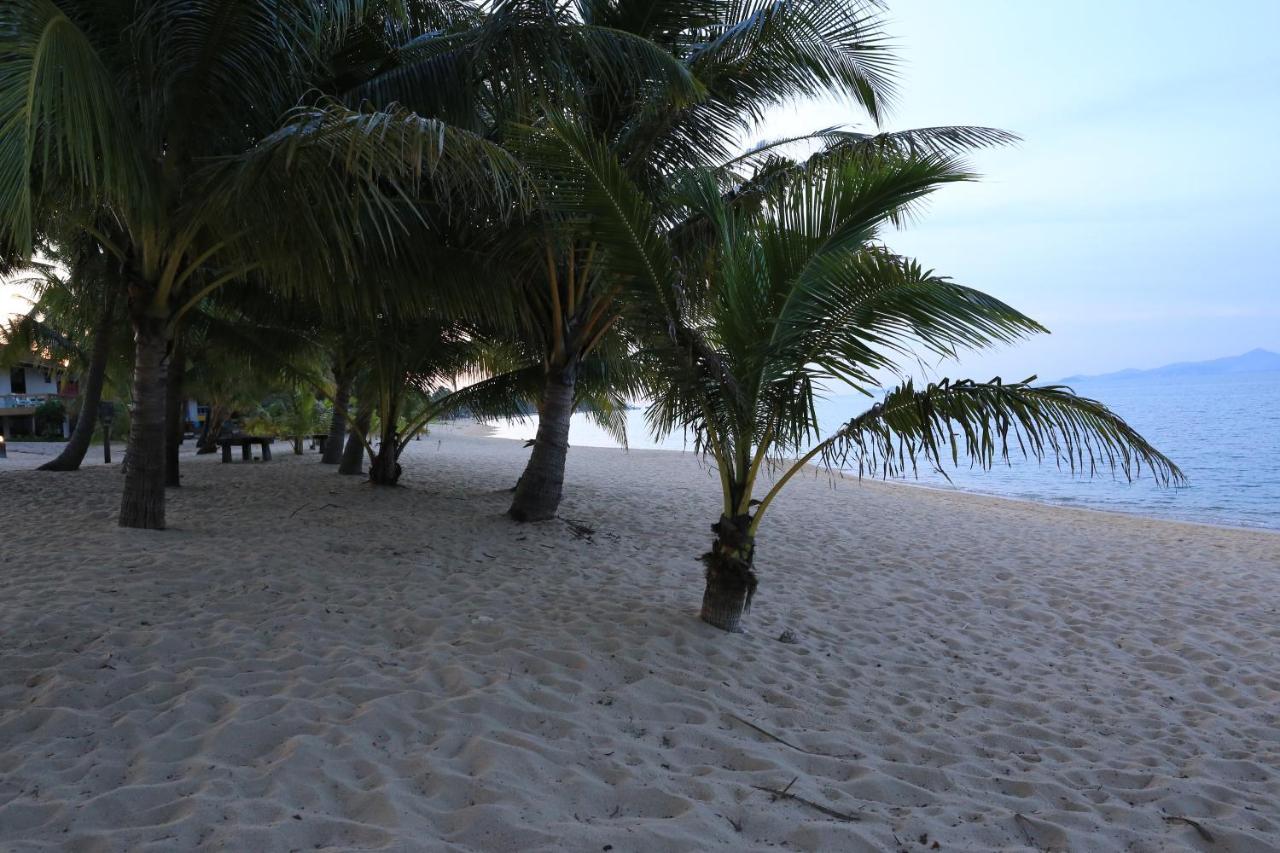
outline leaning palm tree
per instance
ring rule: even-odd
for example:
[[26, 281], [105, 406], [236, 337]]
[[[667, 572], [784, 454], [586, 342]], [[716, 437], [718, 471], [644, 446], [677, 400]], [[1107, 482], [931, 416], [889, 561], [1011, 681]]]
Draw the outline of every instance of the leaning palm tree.
[[[1053, 458], [1075, 472], [1118, 471], [1128, 478], [1147, 468], [1161, 483], [1179, 482], [1183, 474], [1106, 406], [1062, 387], [1000, 382], [944, 381], [918, 387], [908, 379], [860, 416], [824, 436], [814, 402], [827, 384], [842, 383], [871, 395], [880, 373], [896, 370], [919, 349], [946, 356], [1044, 331], [1042, 326], [999, 300], [924, 269], [916, 262], [896, 255], [880, 242], [881, 230], [911, 214], [914, 205], [941, 186], [973, 177], [953, 156], [860, 146], [781, 173], [756, 205], [736, 205], [715, 172], [693, 172], [679, 187], [687, 219], [702, 231], [701, 251], [675, 253], [671, 235], [608, 148], [566, 121], [533, 136], [528, 148], [543, 167], [559, 170], [558, 204], [589, 222], [604, 263], [651, 309], [643, 357], [650, 369], [652, 403], [646, 415], [656, 433], [686, 428], [718, 471], [723, 499], [711, 549], [703, 558], [707, 573], [701, 618], [719, 628], [736, 631], [756, 589], [755, 548], [759, 526], [779, 492], [802, 467], [816, 461], [864, 473], [899, 474], [921, 461], [939, 468], [966, 453], [978, 466], [989, 467], [1015, 448], [1036, 459]], [[760, 496], [763, 472], [772, 467], [779, 476]]]
[[[0, 5], [0, 245], [7, 256], [29, 257], [42, 214], [56, 200], [59, 213], [93, 235], [123, 271], [136, 347], [128, 473], [119, 518], [121, 526], [164, 528], [165, 384], [176, 331], [188, 313], [228, 282], [253, 278], [276, 288], [298, 291], [330, 284], [336, 271], [355, 272], [367, 256], [391, 254], [415, 219], [412, 203], [424, 195], [472, 208], [488, 205], [500, 215], [510, 204], [517, 167], [494, 144], [438, 120], [389, 103], [378, 110], [315, 96], [336, 55], [367, 26], [380, 25], [407, 9], [431, 4], [367, 0], [13, 0]], [[105, 210], [111, 231], [95, 226]]]
[[36, 350], [66, 365], [68, 373], [79, 376], [79, 390], [74, 427], [66, 445], [57, 456], [39, 467], [45, 471], [78, 471], [91, 444], [104, 391], [108, 389], [110, 375], [115, 375], [118, 387], [120, 359], [127, 356], [128, 342], [121, 339], [123, 308], [112, 267], [100, 253], [97, 243], [82, 232], [73, 234], [59, 244], [45, 246], [42, 253], [52, 259], [27, 263], [19, 280], [31, 287], [35, 295], [29, 312], [11, 319], [0, 335], [4, 342], [0, 365]]

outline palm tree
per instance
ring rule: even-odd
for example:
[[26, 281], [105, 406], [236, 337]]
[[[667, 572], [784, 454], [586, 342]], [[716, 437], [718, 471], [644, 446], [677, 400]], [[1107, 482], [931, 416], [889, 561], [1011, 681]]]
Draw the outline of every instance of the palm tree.
[[332, 413], [328, 427], [328, 435], [321, 456], [321, 463], [337, 465], [342, 459], [343, 445], [348, 429], [348, 408], [357, 365], [339, 340], [332, 355], [333, 398]]
[[46, 245], [41, 253], [52, 260], [24, 264], [26, 274], [21, 280], [33, 287], [36, 297], [29, 312], [13, 319], [3, 331], [5, 345], [0, 364], [37, 350], [67, 365], [67, 371], [79, 377], [80, 392], [73, 431], [61, 453], [38, 469], [46, 471], [77, 471], [92, 442], [102, 396], [113, 364], [113, 353], [124, 356], [129, 348], [120, 338], [122, 313], [117, 284], [111, 280], [113, 264], [107, 263], [95, 241], [82, 232], [71, 236], [60, 245]]
[[[914, 261], [896, 255], [879, 241], [882, 229], [909, 216], [918, 202], [943, 185], [973, 178], [958, 160], [948, 154], [906, 150], [908, 145], [844, 146], [806, 164], [774, 167], [770, 181], [735, 182], [758, 190], [759, 204], [741, 205], [740, 194], [725, 191], [724, 173], [698, 170], [682, 179], [677, 194], [686, 211], [683, 227], [668, 229], [607, 147], [567, 120], [533, 134], [526, 150], [539, 167], [557, 170], [560, 204], [589, 223], [605, 265], [651, 308], [643, 357], [649, 366], [653, 401], [646, 415], [656, 433], [687, 428], [719, 472], [723, 503], [706, 563], [702, 619], [719, 628], [736, 631], [756, 589], [755, 547], [759, 525], [780, 490], [807, 464], [816, 461], [865, 473], [898, 474], [922, 461], [938, 468], [965, 453], [983, 468], [1008, 457], [1011, 446], [1036, 459], [1048, 457], [1090, 476], [1100, 468], [1135, 477], [1145, 466], [1162, 484], [1182, 481], [1178, 468], [1102, 404], [1057, 386], [944, 380], [920, 388], [906, 379], [880, 402], [827, 436], [820, 432], [814, 400], [833, 381], [872, 394], [879, 373], [895, 371], [920, 348], [943, 357], [1045, 331], [1039, 324], [993, 297], [925, 270]], [[759, 500], [756, 496], [762, 471], [773, 466], [780, 475]], [[685, 232], [695, 226], [701, 231], [701, 250], [687, 251]]]
[[[407, 41], [379, 40], [380, 52], [365, 53], [366, 64], [350, 63], [342, 78], [350, 84], [345, 101], [402, 102], [468, 127], [505, 144], [518, 125], [541, 125], [548, 114], [570, 113], [615, 152], [633, 182], [658, 203], [674, 173], [693, 166], [720, 164], [729, 159], [741, 137], [772, 107], [804, 96], [843, 94], [877, 120], [892, 91], [892, 64], [876, 3], [781, 0], [765, 4], [725, 0], [572, 0], [555, 4], [537, 0], [506, 0], [486, 5], [483, 15], [455, 14], [437, 24], [436, 32]], [[596, 245], [546, 207], [518, 229], [503, 229], [492, 252], [504, 260], [495, 276], [508, 278], [513, 332], [540, 353], [543, 373], [537, 436], [509, 512], [517, 521], [552, 518], [562, 497], [569, 424], [584, 363], [600, 350], [626, 348], [618, 334], [628, 308], [623, 283], [601, 272]], [[555, 196], [554, 183], [542, 183], [543, 195]]]
[[[522, 362], [520, 351], [483, 326], [429, 313], [416, 318], [406, 311], [396, 315], [389, 313], [371, 319], [358, 338], [355, 351], [366, 371], [352, 437], [362, 442], [372, 458], [369, 480], [376, 485], [396, 485], [401, 474], [400, 457], [412, 437], [433, 420], [463, 410], [478, 418], [516, 418], [524, 415], [536, 393], [538, 371]], [[378, 442], [375, 449], [369, 427], [376, 416]], [[437, 393], [444, 385], [459, 386], [455, 391]], [[367, 411], [369, 422], [362, 426]]]
[[[175, 331], [190, 311], [228, 282], [253, 278], [292, 292], [329, 285], [336, 271], [356, 271], [367, 254], [388, 255], [414, 219], [414, 200], [425, 194], [451, 199], [460, 206], [508, 208], [519, 170], [504, 153], [475, 135], [401, 107], [366, 109], [311, 95], [339, 56], [370, 27], [397, 16], [389, 10], [427, 4], [332, 0], [13, 0], [0, 8], [0, 246], [29, 258], [41, 211], [53, 205], [96, 238], [122, 268], [136, 348], [128, 473], [119, 518], [121, 526], [164, 528], [165, 384]], [[94, 226], [104, 208], [113, 224], [114, 237]]]

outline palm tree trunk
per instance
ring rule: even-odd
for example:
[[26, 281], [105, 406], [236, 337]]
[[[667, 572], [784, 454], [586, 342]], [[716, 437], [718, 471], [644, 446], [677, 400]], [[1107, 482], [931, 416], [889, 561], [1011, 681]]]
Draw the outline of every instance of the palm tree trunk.
[[377, 485], [393, 485], [397, 483], [402, 470], [398, 462], [398, 437], [395, 429], [397, 418], [393, 409], [393, 417], [383, 420], [382, 424], [379, 449], [371, 465], [369, 478], [371, 482]]
[[343, 456], [343, 438], [346, 432], [346, 410], [350, 400], [351, 380], [350, 371], [338, 368], [335, 372], [336, 387], [335, 392], [335, 405], [328, 436], [321, 458], [321, 464], [338, 464]]
[[757, 577], [753, 569], [754, 557], [754, 541], [748, 532], [751, 520], [748, 515], [731, 518], [722, 516], [719, 522], [710, 527], [716, 535], [711, 551], [701, 556], [706, 568], [706, 583], [700, 616], [702, 620], [722, 630], [737, 633], [742, 631], [741, 622], [743, 615], [749, 610], [757, 585]]
[[206, 417], [197, 445], [197, 454], [202, 455], [216, 452], [218, 448], [217, 439], [219, 430], [224, 417], [224, 407], [215, 404], [210, 407], [209, 413]]
[[365, 448], [360, 436], [367, 435], [372, 419], [372, 405], [361, 402], [356, 415], [355, 429], [348, 436], [339, 467], [339, 473], [345, 475], [358, 475], [363, 473], [363, 464]]
[[115, 287], [110, 287], [107, 292], [100, 320], [95, 330], [88, 370], [81, 396], [79, 413], [70, 439], [58, 456], [41, 466], [38, 470], [53, 471], [71, 471], [78, 470], [91, 444], [97, 419], [109, 356], [117, 295]]
[[185, 371], [185, 358], [180, 338], [173, 343], [167, 368], [166, 387], [165, 487], [180, 487], [180, 446], [185, 426], [182, 415], [183, 403], [183, 383]]
[[530, 459], [517, 484], [509, 515], [517, 521], [524, 522], [547, 520], [554, 517], [562, 497], [570, 422], [573, 409], [577, 368], [576, 363], [549, 374], [539, 409], [539, 425]]
[[133, 382], [133, 407], [127, 454], [127, 470], [119, 517], [119, 526], [148, 529], [165, 529], [165, 459], [166, 389], [168, 366], [168, 335], [166, 319], [142, 315], [133, 317], [136, 349]]

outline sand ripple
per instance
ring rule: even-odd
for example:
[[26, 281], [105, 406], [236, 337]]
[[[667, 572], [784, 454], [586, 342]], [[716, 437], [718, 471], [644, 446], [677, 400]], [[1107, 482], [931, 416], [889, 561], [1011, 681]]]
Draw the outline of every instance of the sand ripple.
[[[169, 513], [174, 529], [158, 535], [114, 528], [119, 472], [102, 467], [72, 475], [0, 472], [4, 492], [32, 523], [6, 533], [0, 566], [0, 849], [13, 851], [564, 850], [626, 851], [785, 848], [813, 850], [1280, 850], [1280, 535], [1155, 522], [874, 484], [803, 482], [780, 501], [759, 545], [763, 586], [748, 636], [726, 636], [696, 621], [700, 567], [717, 486], [687, 455], [574, 449], [563, 516], [595, 530], [588, 538], [563, 521], [519, 528], [501, 516], [524, 454], [517, 443], [445, 435], [413, 444], [403, 489], [376, 490], [305, 457], [231, 467], [192, 458]], [[788, 789], [827, 810], [761, 792]], [[775, 640], [784, 627], [799, 635], [795, 645]]]

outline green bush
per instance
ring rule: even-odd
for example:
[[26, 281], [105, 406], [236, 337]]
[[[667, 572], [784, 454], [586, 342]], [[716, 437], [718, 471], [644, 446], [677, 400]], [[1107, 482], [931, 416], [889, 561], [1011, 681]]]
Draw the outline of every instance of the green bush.
[[37, 435], [42, 437], [57, 438], [62, 436], [63, 425], [66, 417], [66, 406], [60, 399], [52, 398], [44, 401], [35, 409], [35, 422]]

